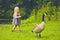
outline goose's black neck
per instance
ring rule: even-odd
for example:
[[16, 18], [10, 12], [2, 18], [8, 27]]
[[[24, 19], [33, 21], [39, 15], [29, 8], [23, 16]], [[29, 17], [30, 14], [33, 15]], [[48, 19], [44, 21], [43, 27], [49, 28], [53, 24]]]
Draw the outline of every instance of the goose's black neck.
[[43, 13], [42, 18], [42, 22], [44, 22], [44, 17], [45, 15]]

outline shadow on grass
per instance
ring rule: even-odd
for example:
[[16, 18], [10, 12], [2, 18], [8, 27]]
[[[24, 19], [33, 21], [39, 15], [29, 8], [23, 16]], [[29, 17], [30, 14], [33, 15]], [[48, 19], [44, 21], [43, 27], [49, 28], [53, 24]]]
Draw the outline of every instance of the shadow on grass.
[[39, 37], [35, 36], [35, 38], [41, 39], [45, 38], [46, 39], [50, 38], [47, 36], [43, 36]]

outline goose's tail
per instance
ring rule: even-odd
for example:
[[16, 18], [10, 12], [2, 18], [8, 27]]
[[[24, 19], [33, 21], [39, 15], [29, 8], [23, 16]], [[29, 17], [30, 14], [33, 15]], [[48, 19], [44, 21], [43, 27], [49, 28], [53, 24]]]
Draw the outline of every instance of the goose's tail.
[[33, 32], [33, 31], [34, 30], [30, 31]]

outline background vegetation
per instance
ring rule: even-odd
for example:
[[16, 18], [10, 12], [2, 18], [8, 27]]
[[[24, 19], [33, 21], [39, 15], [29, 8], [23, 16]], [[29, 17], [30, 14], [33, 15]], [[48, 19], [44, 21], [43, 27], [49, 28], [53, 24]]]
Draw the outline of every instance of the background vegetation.
[[[0, 0], [0, 19], [5, 19], [3, 18], [7, 19], [5, 18], [9, 19], [10, 18], [11, 19], [13, 14], [13, 10], [15, 6], [19, 6], [20, 8], [20, 12], [23, 20], [24, 19], [25, 19], [31, 16], [32, 15], [33, 15], [37, 16], [37, 20], [38, 19], [38, 15], [40, 19], [41, 14], [45, 12], [46, 11], [49, 15], [48, 16], [48, 20], [53, 20], [51, 19], [56, 20], [58, 20], [59, 19], [60, 21], [59, 16], [60, 18], [59, 12], [60, 14], [60, 0], [12, 0], [14, 1], [10, 0]], [[33, 12], [33, 13], [32, 14], [32, 12]]]

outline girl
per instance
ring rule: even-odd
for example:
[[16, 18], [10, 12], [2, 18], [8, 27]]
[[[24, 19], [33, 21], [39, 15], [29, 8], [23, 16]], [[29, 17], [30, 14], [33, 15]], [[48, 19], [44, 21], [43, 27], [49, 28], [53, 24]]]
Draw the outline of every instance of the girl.
[[19, 11], [19, 7], [15, 7], [14, 9], [13, 20], [14, 28], [13, 26], [12, 31], [13, 33], [16, 27], [17, 26], [18, 26], [18, 30], [20, 33], [20, 19], [21, 17]]

